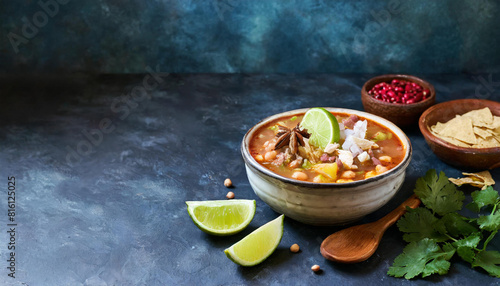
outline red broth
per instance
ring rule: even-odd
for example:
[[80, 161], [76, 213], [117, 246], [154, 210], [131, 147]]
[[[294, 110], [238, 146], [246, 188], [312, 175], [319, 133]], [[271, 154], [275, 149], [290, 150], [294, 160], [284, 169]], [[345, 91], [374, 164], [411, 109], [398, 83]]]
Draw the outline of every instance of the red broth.
[[[403, 159], [405, 155], [405, 149], [399, 138], [387, 128], [369, 119], [359, 117], [359, 120], [367, 120], [367, 130], [365, 139], [370, 140], [374, 140], [379, 147], [372, 149], [373, 155], [378, 161], [380, 166], [377, 166], [372, 159], [365, 162], [360, 162], [358, 158], [354, 158], [354, 167], [351, 169], [341, 164], [337, 164], [337, 174], [336, 178], [324, 176], [315, 169], [314, 165], [331, 162], [326, 162], [318, 161], [314, 163], [304, 160], [299, 166], [295, 165], [291, 166], [290, 162], [284, 162], [280, 164], [276, 159], [281, 153], [285, 152], [286, 147], [274, 150], [276, 141], [277, 124], [283, 125], [291, 129], [300, 123], [304, 114], [295, 116], [291, 116], [279, 118], [261, 127], [255, 132], [253, 137], [250, 141], [250, 153], [262, 166], [283, 177], [312, 182], [327, 183], [339, 183], [363, 180], [385, 172], [397, 166]], [[349, 118], [349, 114], [336, 113], [332, 113], [340, 124], [345, 119]], [[384, 140], [375, 140], [380, 134], [386, 134], [381, 138]], [[316, 149], [317, 154], [324, 153], [321, 149]], [[341, 139], [339, 143], [341, 147], [345, 139]], [[305, 175], [296, 176], [296, 173], [304, 173]]]

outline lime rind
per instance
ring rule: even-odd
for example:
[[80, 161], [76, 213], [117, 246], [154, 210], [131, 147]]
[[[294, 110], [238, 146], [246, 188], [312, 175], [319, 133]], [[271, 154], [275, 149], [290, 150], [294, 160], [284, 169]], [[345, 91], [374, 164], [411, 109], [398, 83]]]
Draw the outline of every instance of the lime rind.
[[307, 129], [311, 136], [309, 139], [310, 144], [323, 149], [330, 143], [337, 142], [340, 140], [340, 131], [338, 122], [334, 115], [325, 109], [320, 107], [316, 107], [308, 110], [304, 116], [300, 125], [302, 129], [303, 128]]
[[223, 251], [230, 260], [239, 265], [249, 267], [259, 264], [268, 258], [277, 248], [282, 238], [284, 230], [284, 215], [282, 215], [277, 218], [265, 224], [252, 232], [230, 247]]
[[255, 200], [243, 200], [223, 200], [201, 201], [186, 201], [187, 209], [189, 215], [197, 227], [208, 234], [220, 236], [224, 236], [236, 234], [246, 228], [253, 219], [256, 209], [256, 204]]

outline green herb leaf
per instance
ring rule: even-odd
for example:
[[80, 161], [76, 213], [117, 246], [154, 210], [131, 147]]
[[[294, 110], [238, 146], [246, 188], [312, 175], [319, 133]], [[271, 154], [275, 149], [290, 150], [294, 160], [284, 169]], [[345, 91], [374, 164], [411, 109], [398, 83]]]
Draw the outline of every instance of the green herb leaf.
[[426, 238], [419, 241], [409, 243], [404, 249], [402, 254], [399, 255], [394, 261], [393, 266], [390, 267], [388, 271], [388, 275], [396, 277], [403, 277], [407, 279], [411, 279], [421, 274], [424, 277], [436, 273], [441, 274], [445, 274], [449, 271], [450, 264], [448, 260], [452, 257], [455, 251], [453, 247], [446, 243], [446, 250], [443, 251], [435, 241], [431, 239]]
[[479, 224], [480, 229], [482, 229], [493, 232], [493, 231], [500, 229], [500, 214], [497, 210], [496, 212], [490, 215], [487, 215], [481, 216], [477, 219], [477, 223]]
[[457, 254], [464, 260], [470, 263], [472, 263], [474, 259], [476, 254], [475, 249], [478, 245], [482, 237], [481, 233], [480, 232], [476, 232], [465, 238], [457, 241], [452, 244], [457, 248]]
[[389, 268], [388, 275], [410, 279], [420, 275], [424, 277], [434, 274], [444, 274], [448, 272], [450, 265], [449, 260], [457, 253], [460, 258], [470, 263], [474, 267], [481, 267], [493, 276], [500, 277], [500, 252], [494, 251], [486, 251], [489, 242], [493, 240], [496, 235], [500, 230], [500, 194], [490, 186], [480, 191], [475, 191], [471, 195], [473, 201], [467, 207], [477, 212], [486, 207], [491, 207], [490, 214], [477, 217], [466, 217], [456, 212], [462, 209], [465, 197], [464, 193], [455, 187], [442, 172], [438, 176], [435, 170], [429, 170], [424, 177], [418, 179], [414, 191], [424, 204], [420, 208], [414, 209], [407, 208], [407, 212], [397, 223], [400, 230], [404, 233], [403, 239], [409, 243], [398, 257], [394, 261], [393, 265]]
[[439, 176], [433, 168], [427, 172], [425, 176], [417, 180], [414, 192], [421, 200], [424, 205], [435, 213], [444, 216], [445, 214], [457, 211], [461, 209], [463, 205], [463, 201], [465, 198], [463, 192], [459, 191], [453, 183], [449, 182], [448, 178], [442, 171]]
[[445, 235], [441, 234], [434, 226], [438, 221], [439, 219], [434, 216], [428, 209], [424, 208], [417, 208], [415, 209], [407, 208], [407, 211], [402, 218], [398, 220], [397, 225], [401, 232], [405, 232], [403, 239], [408, 242], [414, 242], [422, 240], [424, 238], [430, 238], [436, 241], [444, 241], [448, 239]]
[[475, 259], [473, 263], [472, 262], [472, 267], [480, 267], [487, 271], [490, 275], [500, 278], [500, 253], [497, 251], [482, 251], [477, 254]]
[[449, 213], [440, 219], [434, 226], [440, 233], [444, 234], [448, 234], [454, 237], [463, 237], [478, 231], [478, 229], [467, 221], [467, 218], [462, 216], [457, 213]]
[[427, 264], [426, 264], [422, 274], [422, 277], [426, 277], [436, 273], [442, 275], [446, 274], [448, 271], [450, 266], [450, 262], [449, 261], [453, 256], [456, 250], [455, 249], [451, 244], [447, 243], [442, 246], [443, 251], [443, 255], [436, 258], [432, 260]]
[[490, 186], [489, 186], [483, 190], [477, 191], [472, 192], [471, 196], [473, 200], [473, 202], [472, 202], [466, 206], [468, 208], [473, 211], [478, 212], [480, 211], [482, 207], [487, 206], [492, 206], [496, 204], [500, 199], [499, 193]]

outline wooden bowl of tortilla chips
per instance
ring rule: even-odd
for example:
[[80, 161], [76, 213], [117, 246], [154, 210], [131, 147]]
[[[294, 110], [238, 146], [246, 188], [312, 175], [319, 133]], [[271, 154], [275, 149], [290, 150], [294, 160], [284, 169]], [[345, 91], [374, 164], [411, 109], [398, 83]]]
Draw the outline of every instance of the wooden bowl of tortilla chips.
[[433, 152], [443, 161], [453, 166], [479, 170], [492, 169], [500, 167], [500, 103], [495, 101], [476, 99], [460, 99], [441, 103], [433, 106], [428, 109], [420, 116], [419, 123], [419, 127], [427, 143]]

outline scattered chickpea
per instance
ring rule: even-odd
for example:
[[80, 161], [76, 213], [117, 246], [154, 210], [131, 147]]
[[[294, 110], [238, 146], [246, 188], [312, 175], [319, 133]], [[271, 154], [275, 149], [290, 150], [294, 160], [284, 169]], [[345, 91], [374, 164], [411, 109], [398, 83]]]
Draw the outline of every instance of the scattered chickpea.
[[294, 253], [295, 253], [299, 252], [300, 248], [298, 244], [294, 244], [290, 247], [290, 251]]
[[341, 178], [346, 179], [351, 179], [355, 178], [356, 174], [355, 172], [349, 170], [344, 172], [343, 172], [341, 176]]
[[308, 175], [306, 173], [299, 171], [297, 171], [292, 174], [292, 178], [299, 180], [300, 180], [304, 181], [308, 179]]
[[316, 273], [318, 273], [320, 270], [320, 266], [318, 265], [313, 265], [311, 268], [311, 270], [315, 272]]
[[277, 154], [277, 152], [273, 150], [274, 151], [270, 151], [266, 152], [265, 156], [264, 157], [266, 161], [270, 161], [275, 159]]
[[255, 159], [259, 162], [263, 162], [264, 161], [264, 157], [261, 155], [259, 154], [255, 156]]
[[228, 178], [226, 178], [224, 182], [224, 186], [230, 188], [228, 187], [232, 187], [232, 181]]
[[226, 196], [228, 199], [232, 199], [236, 196], [235, 195], [234, 193], [230, 191], [230, 193], [229, 191]]

